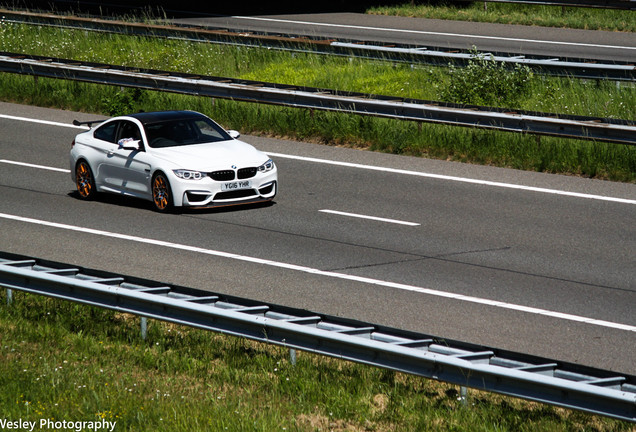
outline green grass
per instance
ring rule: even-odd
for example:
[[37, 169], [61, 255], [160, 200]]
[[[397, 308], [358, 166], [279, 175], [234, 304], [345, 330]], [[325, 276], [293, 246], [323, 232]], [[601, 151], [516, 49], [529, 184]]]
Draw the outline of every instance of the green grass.
[[528, 431], [630, 431], [631, 424], [582, 413], [471, 390], [467, 407], [458, 401], [458, 387], [417, 377], [301, 352], [294, 367], [289, 361], [289, 351], [283, 348], [156, 321], [149, 321], [147, 340], [141, 340], [138, 317], [14, 291], [13, 305], [6, 306], [6, 292], [2, 289], [0, 297], [0, 411], [4, 419], [31, 421], [46, 419], [71, 422], [108, 420], [118, 422], [114, 431], [321, 431]]
[[[562, 173], [636, 183], [636, 149], [628, 146], [543, 137], [539, 140], [533, 136], [357, 116], [165, 94], [160, 92], [123, 90], [119, 88], [4, 74], [0, 74], [0, 96], [3, 100], [113, 115], [129, 111], [182, 108], [199, 110], [215, 118], [225, 126], [245, 133], [274, 135], [323, 143], [361, 147], [379, 151], [547, 172]], [[0, 50], [191, 73], [249, 79], [430, 100], [448, 98], [452, 75], [447, 68], [420, 67], [404, 64], [285, 52], [254, 48], [241, 48], [200, 43], [112, 35], [26, 26], [2, 22], [0, 26]], [[526, 97], [509, 100], [495, 98], [492, 103], [507, 108], [580, 115], [632, 119], [636, 118], [636, 87], [607, 82], [549, 78], [533, 75], [524, 84]]]
[[401, 16], [435, 19], [469, 21], [493, 23], [570, 28], [577, 29], [636, 32], [636, 12], [625, 10], [616, 10], [597, 8], [585, 8], [539, 5], [534, 5], [495, 3], [488, 3], [484, 8], [484, 2], [467, 2], [463, 3], [442, 1], [440, 2], [423, 2], [416, 4], [412, 2], [400, 5], [386, 6], [370, 8], [366, 13], [373, 14]]

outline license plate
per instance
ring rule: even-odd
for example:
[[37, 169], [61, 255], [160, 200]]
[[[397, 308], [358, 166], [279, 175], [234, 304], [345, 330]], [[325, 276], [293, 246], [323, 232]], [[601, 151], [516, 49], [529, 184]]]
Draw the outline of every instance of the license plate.
[[246, 180], [244, 181], [240, 181], [226, 182], [221, 185], [222, 192], [223, 191], [229, 191], [243, 189], [248, 189], [252, 187], [251, 182], [252, 181]]

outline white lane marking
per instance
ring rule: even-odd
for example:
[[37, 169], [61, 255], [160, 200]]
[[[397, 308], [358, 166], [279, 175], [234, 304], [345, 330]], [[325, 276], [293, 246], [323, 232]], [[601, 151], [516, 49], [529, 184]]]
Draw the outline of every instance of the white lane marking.
[[421, 224], [416, 223], [398, 220], [377, 217], [345, 212], [324, 209], [318, 211], [320, 212], [338, 215], [357, 218], [365, 219], [384, 222], [403, 225], [412, 226], [418, 226]]
[[40, 169], [55, 171], [59, 172], [70, 173], [70, 170], [46, 166], [27, 163], [2, 159], [0, 159], [0, 163], [4, 163], [9, 164], [22, 166]]
[[495, 307], [570, 321], [626, 331], [636, 332], [636, 326], [612, 322], [537, 308], [513, 304], [505, 302], [446, 292], [404, 284], [335, 272], [327, 271], [309, 267], [236, 254], [158, 240], [82, 227], [0, 213], [0, 218], [27, 223], [89, 234], [130, 241], [145, 244], [225, 258], [301, 272], [314, 275], [328, 277], [407, 291], [483, 305]]
[[11, 120], [24, 121], [43, 124], [48, 125], [63, 127], [73, 128], [78, 129], [84, 129], [86, 130], [90, 128], [84, 126], [76, 126], [72, 124], [68, 123], [64, 123], [44, 120], [30, 118], [20, 117], [2, 114], [0, 114], [0, 118], [3, 118]]
[[[636, 204], [636, 200], [572, 192], [505, 183], [450, 176], [397, 169], [342, 162], [291, 155], [267, 152], [270, 155], [276, 157], [319, 163], [341, 166], [400, 174], [454, 181], [492, 186], [546, 193], [589, 199], [608, 201], [627, 204]], [[51, 125], [87, 129], [87, 127], [69, 125], [63, 123], [51, 122], [37, 119], [9, 116], [0, 114], [0, 118], [7, 118], [16, 120], [33, 122]]]
[[556, 45], [577, 46], [618, 49], [636, 50], [636, 47], [630, 47], [610, 45], [591, 44], [572, 42], [544, 40], [539, 40], [516, 38], [512, 38], [497, 36], [491, 36], [460, 34], [417, 30], [399, 29], [376, 27], [314, 22], [257, 17], [237, 16], [233, 16], [230, 18], [238, 19], [284, 23], [338, 28], [342, 28], [402, 33], [428, 35], [435, 35], [439, 36], [468, 38], [472, 41], [476, 39], [497, 40], [503, 40], [515, 42], [522, 42], [548, 44]]
[[347, 162], [334, 161], [322, 159], [307, 157], [283, 154], [267, 152], [268, 156], [319, 163], [347, 167], [399, 174], [454, 181], [475, 184], [507, 188], [575, 197], [582, 198], [600, 200], [628, 204], [636, 204], [636, 200], [588, 194], [536, 187], [506, 183], [452, 176], [428, 173], [383, 167], [365, 165]]

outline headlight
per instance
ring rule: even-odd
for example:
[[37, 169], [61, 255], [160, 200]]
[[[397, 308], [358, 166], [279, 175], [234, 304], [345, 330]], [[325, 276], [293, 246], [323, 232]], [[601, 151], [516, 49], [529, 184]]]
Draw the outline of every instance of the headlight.
[[176, 169], [178, 170], [173, 170], [174, 174], [178, 177], [182, 179], [189, 180], [199, 180], [205, 177], [206, 177], [206, 173], [201, 172], [197, 171], [181, 169]]
[[265, 162], [265, 163], [258, 167], [258, 171], [264, 173], [273, 170], [275, 166], [273, 161], [270, 158], [269, 160]]

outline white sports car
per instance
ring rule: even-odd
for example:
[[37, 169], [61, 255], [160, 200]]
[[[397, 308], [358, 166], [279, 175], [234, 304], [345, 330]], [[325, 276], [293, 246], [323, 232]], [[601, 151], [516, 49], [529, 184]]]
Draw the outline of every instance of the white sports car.
[[[142, 113], [112, 118], [102, 122], [88, 131], [78, 134], [72, 144], [70, 155], [71, 175], [81, 199], [89, 200], [94, 198], [97, 192], [106, 192], [137, 197], [152, 201], [157, 212], [165, 212], [177, 207], [212, 207], [271, 201], [277, 193], [277, 169], [274, 163], [266, 154], [239, 140], [239, 133], [235, 131], [226, 131], [211, 119], [200, 113], [188, 111], [167, 111]], [[75, 121], [75, 125], [97, 123]]]

